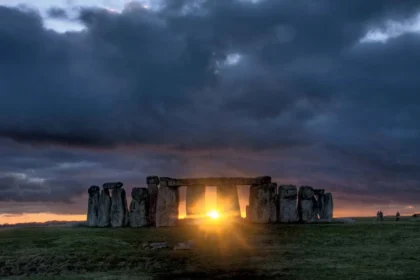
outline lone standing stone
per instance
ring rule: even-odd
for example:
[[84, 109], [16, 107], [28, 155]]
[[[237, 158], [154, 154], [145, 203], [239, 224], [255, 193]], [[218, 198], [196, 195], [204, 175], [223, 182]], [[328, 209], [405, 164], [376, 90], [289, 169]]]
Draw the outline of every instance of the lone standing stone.
[[140, 227], [147, 226], [148, 223], [147, 216], [149, 199], [148, 194], [148, 190], [145, 188], [133, 188], [131, 193], [132, 199], [130, 206], [130, 213], [129, 217], [130, 221], [130, 226], [133, 227]]
[[205, 215], [205, 197], [206, 187], [203, 185], [192, 185], [194, 186], [189, 186], [187, 187], [186, 196], [186, 212], [187, 216], [194, 218], [199, 218]]
[[271, 202], [270, 197], [271, 186], [267, 184], [263, 185], [252, 185], [250, 188], [249, 206], [250, 208], [250, 221], [254, 223], [270, 223], [271, 206]]
[[327, 193], [323, 195], [324, 199], [324, 219], [329, 220], [327, 221], [332, 221], [333, 217], [333, 209], [334, 207], [333, 202], [333, 198], [331, 193]]
[[88, 203], [87, 224], [90, 227], [97, 227], [99, 222], [99, 198], [100, 190], [98, 186], [91, 186], [88, 190], [89, 196]]
[[279, 197], [278, 201], [279, 207], [278, 205], [279, 211], [279, 221], [283, 223], [293, 223], [299, 221], [299, 217], [297, 207], [297, 195], [298, 197], [297, 188], [295, 185], [281, 185], [279, 188]]
[[269, 189], [269, 193], [270, 211], [270, 217], [269, 219], [270, 223], [276, 223], [278, 220], [277, 201], [278, 197], [277, 196], [277, 184], [275, 183], [271, 183]]
[[126, 193], [124, 189], [120, 188], [118, 189], [113, 189], [112, 191], [111, 204], [111, 215], [110, 213], [111, 225], [113, 227], [122, 227], [127, 225], [128, 223], [128, 211], [127, 206]]
[[217, 207], [223, 216], [236, 217], [240, 216], [241, 215], [240, 211], [240, 207], [237, 189], [237, 185], [223, 185], [217, 187]]
[[109, 191], [109, 189], [103, 189], [101, 192], [99, 199], [99, 222], [98, 226], [101, 227], [109, 227], [110, 225], [110, 221], [111, 203], [111, 199]]
[[179, 192], [177, 187], [164, 187], [160, 186], [158, 190], [157, 202], [156, 213], [156, 227], [167, 227], [176, 226], [178, 221], [179, 210]]
[[148, 191], [149, 199], [148, 208], [149, 206], [148, 213], [148, 221], [149, 225], [154, 226], [156, 225], [156, 215], [157, 207], [158, 191], [159, 177], [155, 176], [148, 176], [147, 179]]
[[317, 208], [316, 201], [314, 197], [314, 190], [312, 187], [308, 186], [302, 186], [299, 188], [298, 197], [298, 209], [300, 221], [305, 222], [311, 222], [316, 220]]

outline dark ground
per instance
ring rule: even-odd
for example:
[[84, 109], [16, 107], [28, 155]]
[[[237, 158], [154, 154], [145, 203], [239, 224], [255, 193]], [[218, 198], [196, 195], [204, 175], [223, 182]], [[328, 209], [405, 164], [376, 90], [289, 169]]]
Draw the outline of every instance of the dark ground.
[[[112, 229], [49, 227], [41, 228], [5, 229], [0, 231], [0, 275], [8, 279], [191, 279], [221, 279], [225, 278], [248, 279], [340, 279], [420, 279], [420, 223], [410, 218], [404, 218], [399, 222], [395, 222], [393, 218], [388, 218], [383, 222], [375, 222], [369, 219], [360, 219], [354, 224], [265, 225], [254, 225], [242, 224], [220, 227], [225, 231], [211, 234], [206, 238], [198, 227], [186, 226], [175, 228], [126, 228]], [[169, 249], [152, 250], [143, 248], [142, 243], [146, 241], [166, 241], [171, 245], [191, 239], [197, 244], [192, 250], [177, 251]]]

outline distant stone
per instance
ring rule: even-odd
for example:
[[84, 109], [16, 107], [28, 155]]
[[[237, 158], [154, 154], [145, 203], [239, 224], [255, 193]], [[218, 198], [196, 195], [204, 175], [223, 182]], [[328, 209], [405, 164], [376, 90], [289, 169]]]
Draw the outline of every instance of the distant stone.
[[87, 226], [92, 227], [97, 227], [99, 222], [99, 202], [100, 188], [97, 186], [91, 186], [88, 190], [89, 197], [88, 200]]
[[294, 185], [281, 185], [279, 188], [278, 195], [279, 221], [283, 223], [294, 223], [299, 221], [299, 217], [297, 207], [297, 196], [298, 198], [297, 187]]
[[313, 188], [309, 186], [302, 186], [299, 188], [298, 197], [298, 210], [300, 221], [305, 222], [311, 222], [315, 220], [317, 220], [317, 203], [315, 197], [314, 198], [315, 193]]
[[189, 250], [193, 248], [195, 244], [194, 241], [190, 240], [186, 241], [188, 242], [183, 242], [179, 243], [176, 245], [175, 245], [173, 249], [176, 250]]
[[158, 190], [157, 200], [156, 215], [156, 227], [167, 227], [176, 226], [178, 221], [179, 196], [178, 187], [164, 187], [160, 186]]
[[120, 188], [121, 189], [113, 189], [112, 191], [111, 204], [111, 212], [110, 216], [111, 224], [112, 227], [123, 227], [128, 225], [128, 211], [127, 206], [126, 193], [124, 189]]
[[156, 225], [156, 217], [157, 203], [158, 191], [159, 177], [155, 176], [151, 176], [147, 177], [149, 203], [148, 201], [148, 223], [151, 227]]
[[148, 208], [148, 190], [145, 188], [133, 188], [132, 191], [131, 196], [132, 194], [132, 199], [130, 205], [130, 213], [129, 217], [130, 221], [130, 226], [133, 227], [140, 227], [147, 226], [148, 224], [147, 216]]
[[110, 194], [108, 189], [103, 189], [101, 192], [99, 199], [99, 222], [98, 226], [101, 227], [109, 227], [111, 224], [110, 218], [111, 206], [111, 199]]
[[206, 187], [203, 185], [191, 185], [193, 186], [188, 186], [186, 192], [186, 213], [188, 218], [200, 218], [206, 215], [205, 207], [205, 199]]
[[109, 182], [111, 183], [107, 183], [103, 184], [103, 189], [119, 189], [123, 187], [123, 183], [121, 182]]
[[269, 219], [270, 223], [276, 223], [278, 220], [278, 215], [277, 198], [278, 200], [277, 193], [277, 184], [275, 183], [271, 183], [269, 189], [269, 194], [270, 212], [270, 217]]
[[333, 218], [333, 209], [334, 207], [333, 202], [333, 198], [331, 193], [327, 193], [323, 196], [324, 198], [324, 219], [329, 220], [331, 221]]
[[254, 223], [270, 223], [271, 202], [270, 197], [271, 186], [266, 184], [264, 185], [252, 185], [250, 188], [249, 199], [249, 203], [250, 221]]

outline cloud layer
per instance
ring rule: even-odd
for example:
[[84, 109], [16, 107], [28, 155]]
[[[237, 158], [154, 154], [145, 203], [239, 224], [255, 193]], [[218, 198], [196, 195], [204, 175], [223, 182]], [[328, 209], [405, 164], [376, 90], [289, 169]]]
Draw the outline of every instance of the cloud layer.
[[86, 27], [80, 32], [57, 33], [44, 27], [43, 18], [34, 11], [0, 6], [0, 146], [3, 161], [0, 165], [0, 200], [26, 203], [54, 202], [48, 211], [59, 212], [63, 204], [73, 205], [71, 212], [80, 213], [80, 202], [88, 186], [115, 179], [125, 182], [128, 187], [144, 186], [146, 176], [153, 174], [175, 176], [271, 175], [280, 183], [308, 184], [331, 190], [336, 194], [337, 207], [347, 208], [351, 205], [416, 205], [420, 194], [419, 127], [418, 67], [420, 35], [414, 32], [403, 33], [385, 42], [360, 42], [370, 30], [383, 28], [389, 21], [402, 22], [415, 18], [420, 8], [418, 1], [353, 1], [345, 3], [329, 0], [295, 2], [274, 0], [255, 2], [234, 0], [190, 1], [165, 1], [159, 10], [146, 9], [140, 5], [129, 5], [121, 14], [104, 9], [80, 8], [76, 19], [68, 15], [75, 12], [53, 7], [49, 16], [64, 21], [77, 21]]

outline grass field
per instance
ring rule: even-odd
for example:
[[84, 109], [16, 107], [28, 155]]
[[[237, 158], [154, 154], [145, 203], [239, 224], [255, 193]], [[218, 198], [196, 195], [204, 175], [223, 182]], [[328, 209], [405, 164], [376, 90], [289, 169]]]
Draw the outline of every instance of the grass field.
[[[420, 223], [406, 217], [397, 223], [390, 218], [382, 222], [373, 222], [371, 218], [359, 219], [353, 224], [264, 225], [237, 224], [223, 227], [224, 231], [205, 237], [202, 230], [196, 227], [186, 226], [175, 228], [143, 228], [139, 229], [127, 228], [111, 229], [54, 227], [15, 229], [0, 230], [0, 275], [6, 279], [183, 279], [220, 279], [224, 278], [251, 279], [263, 278], [282, 279], [420, 279]], [[143, 248], [142, 243], [146, 241], [167, 241], [170, 245], [191, 239], [197, 244], [192, 250], [177, 251], [169, 249], [152, 250]]]

